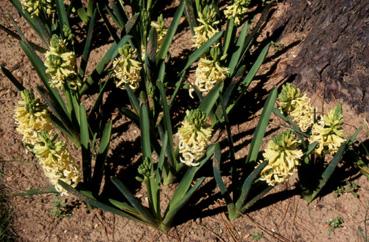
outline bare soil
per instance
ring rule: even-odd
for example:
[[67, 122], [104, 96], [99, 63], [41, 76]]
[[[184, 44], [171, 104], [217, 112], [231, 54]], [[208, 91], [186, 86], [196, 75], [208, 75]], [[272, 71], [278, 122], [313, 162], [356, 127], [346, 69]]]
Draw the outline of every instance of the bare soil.
[[[218, 196], [201, 212], [191, 205], [181, 212], [193, 214], [193, 218], [188, 219], [165, 234], [151, 228], [99, 210], [90, 208], [72, 198], [65, 199], [69, 203], [75, 204], [71, 214], [66, 216], [57, 216], [53, 213], [55, 194], [45, 194], [29, 196], [16, 194], [32, 188], [45, 189], [49, 184], [35, 158], [25, 150], [20, 137], [16, 132], [13, 114], [18, 95], [11, 83], [0, 72], [0, 110], [2, 115], [0, 121], [0, 133], [3, 141], [0, 147], [0, 160], [4, 175], [4, 182], [8, 192], [8, 202], [12, 212], [12, 229], [17, 233], [17, 241], [179, 241], [257, 241], [329, 241], [367, 241], [367, 218], [369, 214], [369, 184], [366, 177], [360, 175], [353, 181], [361, 187], [357, 193], [345, 193], [337, 197], [334, 191], [316, 200], [309, 205], [294, 192], [295, 179], [290, 179], [289, 183], [275, 187], [252, 211], [232, 222], [228, 221], [224, 208], [224, 201]], [[29, 88], [39, 82], [37, 75], [16, 41], [0, 30], [0, 63], [5, 65]], [[284, 72], [286, 68], [298, 54], [300, 49], [299, 44], [294, 44], [285, 52], [270, 60], [264, 67], [260, 74], [278, 60], [275, 70], [268, 77], [268, 81], [261, 84], [263, 89], [268, 90], [282, 81], [285, 77]], [[246, 155], [246, 145], [250, 142], [252, 130], [256, 126], [259, 111], [251, 119], [232, 128], [233, 133], [247, 134], [238, 139], [238, 144], [245, 147], [237, 154], [238, 158]], [[348, 133], [367, 121], [345, 104], [344, 106], [346, 129]], [[11, 23], [3, 13], [18, 16], [8, 1], [0, 1], [0, 21], [6, 24]], [[273, 26], [290, 6], [280, 2], [266, 29], [273, 30]], [[303, 33], [282, 36], [277, 43], [287, 46], [305, 37]], [[334, 104], [324, 102], [322, 98], [324, 93], [317, 92], [312, 95], [312, 99], [322, 112]], [[188, 34], [180, 33], [176, 38], [173, 52], [181, 52], [181, 39], [188, 42]], [[343, 219], [343, 227], [331, 231], [327, 221], [339, 217]], [[16, 19], [30, 40], [36, 39], [23, 21]], [[367, 131], [360, 136], [367, 137]], [[96, 54], [93, 58], [97, 59], [100, 54]], [[131, 136], [121, 139], [129, 140]]]

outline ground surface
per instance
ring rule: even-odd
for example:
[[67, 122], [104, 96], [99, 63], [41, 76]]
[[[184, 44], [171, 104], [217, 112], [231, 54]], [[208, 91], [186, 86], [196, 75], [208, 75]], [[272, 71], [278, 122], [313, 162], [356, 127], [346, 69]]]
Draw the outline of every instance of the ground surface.
[[[365, 177], [360, 177], [353, 181], [360, 186], [357, 196], [352, 193], [345, 193], [339, 197], [333, 192], [319, 199], [308, 205], [297, 195], [292, 192], [288, 193], [278, 193], [284, 190], [294, 190], [294, 178], [287, 184], [274, 188], [263, 202], [258, 210], [252, 211], [233, 222], [228, 221], [223, 210], [219, 209], [224, 205], [223, 200], [217, 199], [206, 208], [207, 216], [195, 219], [188, 219], [173, 229], [167, 234], [163, 234], [153, 229], [117, 216], [88, 208], [84, 205], [70, 199], [76, 205], [70, 216], [59, 216], [55, 212], [55, 195], [49, 194], [31, 196], [19, 195], [18, 193], [33, 188], [44, 189], [48, 187], [48, 181], [44, 176], [42, 170], [32, 155], [26, 152], [21, 142], [20, 136], [16, 133], [13, 115], [14, 106], [18, 96], [15, 89], [4, 76], [0, 73], [0, 133], [2, 138], [0, 148], [0, 159], [4, 175], [4, 180], [13, 214], [12, 228], [16, 232], [18, 241], [228, 241], [313, 241], [364, 241], [367, 229], [366, 224], [369, 208], [369, 183]], [[39, 81], [29, 62], [19, 47], [17, 42], [6, 34], [0, 31], [0, 63], [4, 64], [27, 86], [33, 86]], [[264, 87], [268, 89], [283, 79], [285, 68], [299, 52], [299, 45], [295, 45], [279, 57], [280, 61]], [[363, 123], [363, 119], [350, 110], [349, 106], [344, 106], [346, 126], [347, 131], [352, 131], [354, 127]], [[232, 132], [245, 132], [255, 126], [257, 114], [255, 118], [234, 128]], [[297, 40], [304, 39], [304, 33], [297, 35], [282, 36], [280, 42], [287, 46]], [[340, 217], [344, 220], [343, 227], [330, 232], [328, 220]], [[8, 1], [0, 1], [0, 11], [16, 16], [15, 11]], [[314, 102], [321, 110], [333, 105], [323, 103], [321, 97], [322, 92], [312, 95]], [[276, 22], [288, 6], [281, 3], [273, 16], [272, 21]], [[239, 143], [246, 146], [250, 140], [250, 135], [240, 139]], [[177, 45], [182, 38], [188, 42], [188, 35], [182, 33], [177, 36]], [[30, 31], [26, 31], [28, 39], [36, 39]], [[0, 20], [9, 24], [4, 15], [0, 14]], [[27, 29], [26, 25], [19, 21], [23, 30]], [[237, 155], [242, 156], [247, 152], [243, 150]]]

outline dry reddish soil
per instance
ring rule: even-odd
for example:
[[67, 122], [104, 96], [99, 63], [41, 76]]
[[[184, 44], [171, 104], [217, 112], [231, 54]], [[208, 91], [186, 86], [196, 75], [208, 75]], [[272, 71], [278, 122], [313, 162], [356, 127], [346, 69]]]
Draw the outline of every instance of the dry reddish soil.
[[[0, 72], [0, 131], [1, 137], [0, 154], [4, 175], [4, 182], [8, 192], [9, 204], [12, 210], [12, 228], [17, 234], [17, 241], [208, 241], [278, 241], [366, 241], [367, 226], [366, 226], [369, 208], [369, 184], [366, 177], [360, 176], [353, 181], [361, 187], [356, 194], [346, 193], [338, 197], [332, 192], [316, 200], [309, 205], [296, 194], [280, 191], [292, 191], [295, 186], [295, 179], [291, 179], [287, 184], [278, 186], [272, 190], [257, 209], [232, 222], [228, 221], [224, 211], [218, 209], [225, 205], [219, 197], [204, 210], [206, 216], [202, 218], [195, 217], [180, 224], [165, 234], [148, 227], [114, 215], [90, 208], [72, 198], [65, 199], [67, 203], [75, 205], [71, 215], [59, 217], [52, 213], [56, 197], [53, 193], [28, 196], [17, 194], [32, 188], [43, 189], [48, 188], [48, 182], [34, 157], [26, 151], [21, 142], [21, 138], [16, 132], [13, 117], [14, 107], [19, 97], [15, 89]], [[16, 41], [0, 30], [0, 63], [5, 64], [24, 85], [31, 87], [39, 82], [37, 75]], [[278, 57], [279, 64], [263, 87], [269, 89], [280, 82], [284, 77], [284, 69], [299, 52], [299, 44]], [[348, 133], [366, 121], [354, 112], [348, 106], [344, 105], [346, 128]], [[243, 124], [233, 127], [232, 132], [236, 133], [250, 130], [255, 127], [260, 111], [251, 120]], [[304, 33], [294, 35], [282, 36], [278, 43], [285, 45], [304, 38]], [[18, 16], [8, 1], [0, 1], [0, 12], [14, 16]], [[325, 104], [322, 100], [322, 93], [315, 93], [312, 97], [321, 112], [334, 104]], [[171, 52], [180, 51], [182, 40], [188, 42], [188, 33], [179, 33]], [[271, 24], [266, 27], [272, 29], [272, 25], [284, 12], [288, 5], [280, 3], [271, 20]], [[328, 221], [337, 217], [343, 218], [343, 227], [330, 231]], [[236, 156], [241, 157], [246, 154], [250, 136], [245, 136], [237, 142], [245, 146]], [[19, 17], [17, 21], [26, 33], [26, 37], [36, 41], [36, 37]], [[0, 22], [7, 24], [11, 23], [4, 14], [0, 14]], [[105, 46], [95, 52], [93, 59], [97, 60]], [[276, 58], [265, 65], [262, 71], [267, 69]], [[367, 136], [366, 130], [360, 137]], [[128, 136], [121, 139], [126, 140], [133, 136]]]

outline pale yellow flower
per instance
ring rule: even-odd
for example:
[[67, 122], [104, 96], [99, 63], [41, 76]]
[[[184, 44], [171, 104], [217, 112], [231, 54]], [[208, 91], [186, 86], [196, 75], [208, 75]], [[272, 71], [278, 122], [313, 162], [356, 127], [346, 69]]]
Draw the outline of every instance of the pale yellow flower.
[[132, 47], [128, 44], [123, 46], [120, 52], [120, 56], [116, 58], [113, 62], [113, 75], [117, 80], [115, 83], [118, 88], [124, 89], [127, 84], [131, 89], [135, 90], [139, 87], [140, 83], [141, 77], [140, 73], [142, 68], [142, 64], [138, 61], [137, 50]]
[[299, 142], [291, 131], [286, 131], [281, 133], [268, 142], [267, 147], [263, 153], [264, 159], [268, 161], [268, 165], [262, 170], [260, 176], [260, 180], [266, 181], [268, 185], [273, 186], [285, 182], [289, 176], [291, 176], [296, 166], [298, 166], [303, 155], [303, 153], [299, 147], [300, 143]]
[[310, 99], [305, 94], [303, 95], [300, 90], [295, 86], [293, 84], [287, 83], [282, 88], [281, 92], [278, 97], [277, 102], [279, 107], [284, 114], [289, 115], [292, 119], [300, 128], [304, 132], [308, 130], [312, 125], [314, 121], [314, 110], [311, 104]]
[[66, 195], [67, 193], [58, 183], [59, 179], [75, 188], [81, 180], [81, 173], [78, 167], [76, 162], [71, 155], [62, 141], [56, 141], [57, 136], [53, 136], [47, 133], [40, 133], [39, 136], [39, 142], [35, 144], [33, 151], [38, 159], [43, 169], [46, 176], [50, 181], [51, 184], [55, 186], [56, 190], [62, 194], [62, 195]]
[[49, 16], [55, 12], [55, 0], [21, 0], [21, 4], [24, 10], [28, 12], [32, 17], [35, 16], [39, 16], [41, 12], [42, 12]]
[[76, 68], [76, 56], [74, 52], [67, 49], [67, 45], [66, 40], [62, 39], [56, 35], [53, 35], [50, 41], [50, 49], [45, 54], [45, 62], [46, 72], [50, 77], [50, 86], [55, 88], [62, 89], [65, 83], [68, 83], [71, 89], [76, 90], [81, 86], [81, 83], [77, 77]]
[[224, 14], [228, 20], [229, 19], [233, 18], [234, 19], [234, 23], [236, 26], [240, 25], [242, 17], [247, 13], [248, 7], [250, 3], [250, 0], [234, 0], [233, 4], [230, 5], [226, 7], [225, 11], [224, 9]]
[[22, 135], [22, 142], [29, 146], [33, 146], [37, 142], [38, 138], [38, 133], [43, 131], [47, 132], [51, 130], [52, 126], [48, 112], [46, 108], [41, 103], [38, 99], [35, 98], [33, 94], [27, 91], [21, 91], [21, 100], [19, 100], [15, 110], [15, 118], [17, 126], [16, 130]]
[[158, 18], [156, 22], [152, 21], [151, 23], [151, 27], [155, 28], [155, 29], [157, 33], [157, 50], [159, 50], [163, 43], [164, 39], [167, 34], [167, 30], [164, 23], [163, 15], [161, 14]]
[[199, 159], [203, 157], [210, 142], [211, 137], [212, 133], [212, 128], [206, 124], [206, 115], [198, 110], [192, 110], [190, 111], [186, 110], [186, 116], [181, 126], [178, 131], [179, 141], [179, 145], [180, 161], [188, 166], [195, 166], [199, 165]]
[[199, 24], [199, 25], [194, 28], [194, 47], [198, 48], [200, 47], [212, 37], [217, 33], [219, 32], [219, 28], [214, 27], [219, 24], [219, 20], [216, 20], [216, 16], [217, 14], [214, 6], [212, 5], [208, 5], [204, 7], [203, 12], [198, 14], [199, 16], [198, 20]]
[[345, 142], [343, 127], [343, 118], [342, 109], [339, 105], [336, 108], [331, 110], [327, 115], [323, 116], [323, 119], [314, 124], [312, 128], [312, 134], [309, 139], [309, 143], [318, 142], [318, 146], [315, 150], [316, 155], [322, 155], [324, 150], [331, 154], [335, 154], [338, 150], [341, 145]]
[[[206, 58], [200, 58], [195, 74], [195, 81], [193, 84], [202, 94], [203, 96], [207, 95], [210, 91], [218, 82], [222, 82], [223, 81], [227, 78], [228, 72], [228, 68], [224, 67], [222, 67], [218, 61], [214, 60], [210, 60]], [[193, 97], [192, 94], [194, 90], [194, 88], [190, 88], [189, 91], [191, 97]]]

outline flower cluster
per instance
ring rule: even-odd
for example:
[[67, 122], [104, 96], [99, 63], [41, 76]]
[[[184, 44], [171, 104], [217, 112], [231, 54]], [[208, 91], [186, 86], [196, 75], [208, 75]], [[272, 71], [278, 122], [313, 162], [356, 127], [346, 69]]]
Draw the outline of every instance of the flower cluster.
[[263, 155], [264, 159], [268, 161], [268, 165], [262, 170], [260, 176], [261, 176], [260, 180], [266, 181], [268, 185], [273, 186], [284, 182], [292, 174], [295, 167], [300, 164], [300, 160], [303, 155], [303, 153], [299, 147], [300, 145], [299, 141], [296, 138], [292, 131], [285, 131], [276, 136], [271, 140], [268, 143]]
[[180, 161], [188, 166], [195, 166], [199, 165], [198, 160], [205, 154], [211, 138], [212, 132], [212, 128], [207, 125], [206, 119], [206, 115], [199, 110], [187, 110], [185, 118], [181, 126], [178, 131], [179, 141], [179, 145]]
[[55, 187], [57, 191], [61, 193], [62, 195], [66, 195], [66, 191], [57, 183], [59, 179], [75, 188], [81, 180], [81, 174], [77, 166], [75, 161], [66, 148], [64, 143], [61, 141], [57, 141], [57, 136], [53, 136], [48, 133], [44, 132], [39, 134], [39, 142], [36, 143], [33, 150], [41, 165], [43, 169], [46, 176]]
[[198, 17], [199, 26], [195, 27], [194, 30], [195, 34], [194, 35], [194, 47], [198, 48], [206, 42], [217, 33], [220, 31], [215, 27], [213, 27], [220, 23], [218, 22], [220, 21], [216, 20], [217, 13], [215, 8], [214, 5], [208, 5], [204, 7], [203, 11], [199, 13], [199, 19]]
[[343, 129], [343, 118], [342, 109], [339, 105], [336, 108], [331, 110], [328, 114], [323, 116], [322, 120], [319, 121], [313, 125], [312, 130], [312, 134], [309, 140], [312, 144], [314, 142], [318, 142], [318, 146], [315, 150], [316, 155], [322, 155], [323, 151], [326, 150], [331, 154], [333, 154], [337, 152], [339, 148], [345, 141]]
[[16, 106], [14, 119], [15, 118], [17, 126], [17, 130], [22, 136], [22, 140], [24, 144], [31, 148], [34, 146], [38, 139], [38, 133], [42, 131], [48, 132], [52, 129], [52, 125], [47, 111], [45, 107], [41, 104], [40, 100], [35, 98], [33, 94], [27, 91], [23, 91], [20, 93], [22, 99], [18, 101], [18, 105]]
[[302, 131], [307, 131], [312, 125], [314, 121], [314, 110], [310, 103], [310, 99], [305, 94], [303, 95], [299, 89], [292, 84], [288, 83], [282, 87], [281, 92], [278, 97], [278, 105], [282, 112], [290, 116], [294, 122], [296, 122]]
[[39, 16], [42, 12], [49, 16], [55, 12], [55, 1], [53, 0], [21, 0], [21, 2], [23, 9], [29, 13], [32, 17], [35, 16]]
[[156, 22], [152, 21], [151, 23], [151, 27], [155, 28], [155, 29], [157, 33], [157, 49], [159, 50], [163, 43], [164, 39], [167, 34], [167, 30], [164, 23], [163, 15], [161, 14], [158, 18]]
[[224, 11], [224, 15], [229, 19], [233, 18], [236, 26], [240, 25], [241, 21], [240, 17], [241, 18], [244, 16], [248, 9], [249, 3], [250, 5], [250, 0], [234, 0], [233, 4], [230, 5], [226, 7], [226, 8]]
[[77, 90], [77, 88], [81, 86], [81, 82], [77, 76], [76, 69], [76, 56], [74, 52], [67, 49], [67, 41], [63, 39], [56, 35], [53, 35], [50, 41], [50, 49], [46, 52], [45, 56], [45, 60], [46, 72], [51, 78], [50, 86], [55, 88], [62, 89], [66, 82], [72, 90]]
[[[228, 68], [224, 67], [220, 65], [219, 61], [215, 60], [210, 60], [204, 57], [200, 58], [195, 74], [195, 81], [193, 85], [201, 92], [203, 96], [207, 95], [209, 92], [217, 83], [225, 80], [228, 74]], [[194, 90], [194, 88], [190, 88], [189, 91], [191, 97], [193, 97], [192, 94]]]
[[141, 76], [140, 74], [142, 67], [141, 63], [138, 60], [137, 50], [133, 48], [130, 44], [126, 44], [119, 50], [120, 56], [116, 58], [113, 62], [113, 74], [117, 80], [115, 84], [119, 88], [124, 89], [127, 84], [131, 89], [135, 90], [139, 87]]
[[21, 92], [22, 100], [19, 101], [15, 111], [15, 118], [17, 125], [17, 131], [23, 136], [22, 140], [27, 146], [37, 157], [43, 169], [45, 174], [58, 191], [65, 195], [65, 191], [57, 183], [58, 179], [62, 180], [70, 185], [75, 187], [80, 180], [80, 173], [75, 162], [61, 141], [56, 141], [56, 137], [53, 133], [52, 126], [48, 112], [38, 99], [36, 99], [32, 93], [25, 90]]

